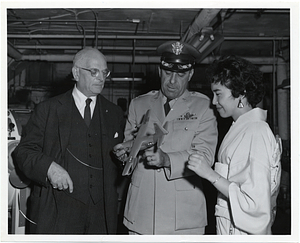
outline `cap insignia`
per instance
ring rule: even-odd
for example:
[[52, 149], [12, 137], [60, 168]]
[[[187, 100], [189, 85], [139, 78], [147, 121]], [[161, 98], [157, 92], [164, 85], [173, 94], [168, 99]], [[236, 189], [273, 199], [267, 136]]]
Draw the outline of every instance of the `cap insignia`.
[[172, 50], [175, 55], [180, 55], [182, 52], [182, 48], [183, 50], [184, 45], [179, 42], [176, 42], [172, 44]]

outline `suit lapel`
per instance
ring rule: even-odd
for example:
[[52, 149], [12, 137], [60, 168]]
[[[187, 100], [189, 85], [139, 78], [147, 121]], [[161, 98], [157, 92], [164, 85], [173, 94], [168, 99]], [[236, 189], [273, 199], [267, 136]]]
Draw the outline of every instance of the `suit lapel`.
[[102, 138], [108, 135], [108, 129], [110, 129], [109, 122], [110, 122], [109, 115], [109, 110], [105, 103], [105, 102], [101, 95], [98, 95], [97, 97], [97, 101], [99, 105], [98, 105], [100, 117], [101, 133]]
[[[112, 127], [108, 125], [111, 119], [109, 117], [109, 110], [106, 105], [104, 100], [101, 95], [98, 95], [97, 97], [97, 101], [99, 110], [100, 118], [100, 125], [101, 137], [100, 135], [101, 143], [101, 148], [102, 154], [101, 152], [102, 160], [103, 162], [105, 158], [103, 157], [107, 148], [106, 144], [108, 143], [104, 142], [108, 139], [108, 130]], [[105, 163], [103, 165], [105, 168]]]
[[66, 148], [68, 144], [71, 128], [70, 124], [71, 124], [72, 109], [73, 105], [72, 90], [71, 90], [61, 97], [58, 101], [58, 102], [62, 105], [57, 108], [57, 113], [59, 121], [59, 128], [58, 126], [60, 137], [60, 141], [62, 150], [63, 152]]
[[[61, 105], [58, 107], [57, 111], [59, 122], [59, 130], [61, 146], [63, 150], [65, 149], [68, 144], [71, 130], [71, 125], [70, 127], [71, 121], [72, 111], [73, 103], [72, 90], [71, 90], [61, 97], [58, 101]], [[98, 95], [97, 99], [99, 111], [100, 116], [101, 136], [102, 141], [105, 141], [105, 137], [106, 137], [108, 133], [108, 129], [110, 129], [109, 123], [110, 119], [108, 118], [109, 114], [109, 111], [105, 104], [105, 103], [100, 95]], [[104, 144], [105, 146], [105, 142], [102, 143], [102, 150]]]

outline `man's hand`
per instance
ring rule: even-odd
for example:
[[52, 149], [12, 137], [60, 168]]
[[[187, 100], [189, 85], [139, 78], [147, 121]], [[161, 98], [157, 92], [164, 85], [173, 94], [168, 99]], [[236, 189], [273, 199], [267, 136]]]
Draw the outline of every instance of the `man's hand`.
[[155, 148], [155, 146], [145, 150], [144, 155], [145, 159], [146, 157], [147, 163], [148, 165], [153, 166], [160, 168], [163, 167], [170, 168], [170, 159], [167, 153], [163, 152], [160, 148]]
[[55, 162], [53, 161], [50, 166], [47, 173], [48, 178], [53, 188], [56, 189], [61, 190], [65, 190], [69, 188], [69, 192], [72, 193], [73, 191], [73, 183], [68, 173], [65, 169]]
[[114, 146], [113, 151], [113, 152], [117, 158], [119, 160], [123, 162], [125, 162], [125, 161], [127, 157], [127, 153], [126, 146], [125, 148], [123, 144], [124, 144], [123, 142], [122, 144], [118, 144]]

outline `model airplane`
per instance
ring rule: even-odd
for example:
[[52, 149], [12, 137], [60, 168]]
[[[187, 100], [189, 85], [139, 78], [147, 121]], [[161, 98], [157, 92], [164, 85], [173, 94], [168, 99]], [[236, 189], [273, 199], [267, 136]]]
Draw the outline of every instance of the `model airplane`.
[[134, 140], [127, 141], [122, 144], [124, 148], [131, 148], [130, 153], [128, 157], [125, 162], [126, 162], [125, 166], [122, 173], [123, 176], [130, 175], [136, 167], [138, 160], [137, 156], [138, 152], [145, 149], [154, 146], [156, 143], [158, 147], [160, 146], [164, 136], [169, 132], [166, 130], [167, 124], [166, 124], [165, 128], [161, 127], [158, 123], [154, 123], [155, 134], [151, 135], [147, 135], [146, 133], [147, 131], [150, 114], [150, 110], [147, 110], [147, 111], [143, 118], [141, 123], [137, 134]]

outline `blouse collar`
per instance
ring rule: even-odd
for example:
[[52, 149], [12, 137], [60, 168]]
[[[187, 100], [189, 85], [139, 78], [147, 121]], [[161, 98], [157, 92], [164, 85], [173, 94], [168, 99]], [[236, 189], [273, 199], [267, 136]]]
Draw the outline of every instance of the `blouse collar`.
[[257, 107], [258, 108], [253, 108], [253, 109], [240, 116], [233, 124], [238, 122], [239, 123], [246, 123], [256, 121], [266, 121], [267, 117], [267, 111]]

